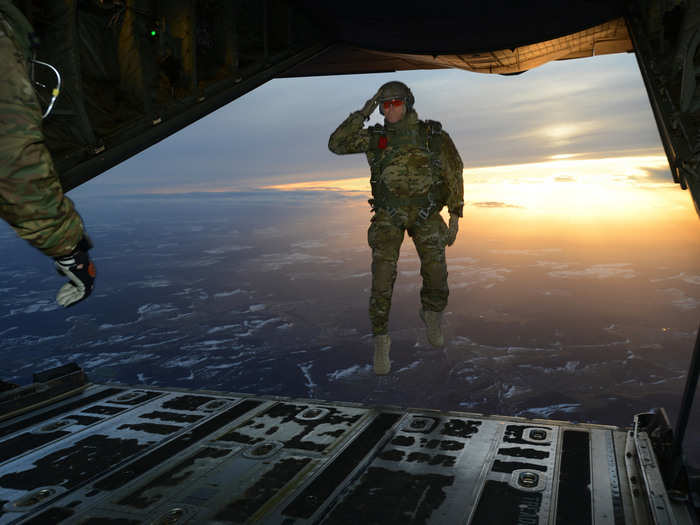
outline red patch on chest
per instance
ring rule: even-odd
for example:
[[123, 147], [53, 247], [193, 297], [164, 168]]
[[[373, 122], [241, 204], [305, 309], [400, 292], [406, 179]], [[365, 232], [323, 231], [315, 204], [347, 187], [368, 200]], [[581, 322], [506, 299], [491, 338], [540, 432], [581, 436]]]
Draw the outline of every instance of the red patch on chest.
[[387, 146], [388, 141], [386, 136], [381, 136], [379, 139], [378, 144], [378, 148], [381, 149], [385, 149]]

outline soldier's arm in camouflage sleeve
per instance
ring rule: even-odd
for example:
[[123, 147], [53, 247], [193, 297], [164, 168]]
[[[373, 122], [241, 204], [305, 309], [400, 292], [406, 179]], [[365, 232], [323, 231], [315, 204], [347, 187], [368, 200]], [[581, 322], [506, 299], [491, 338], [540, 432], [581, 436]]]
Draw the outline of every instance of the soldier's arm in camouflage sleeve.
[[0, 99], [0, 216], [10, 224], [20, 236], [47, 255], [53, 257], [70, 254], [83, 236], [83, 224], [72, 203], [64, 194], [49, 152], [45, 146], [41, 125], [41, 109], [28, 77], [26, 61], [15, 39], [11, 37], [12, 29], [0, 14]]
[[370, 138], [370, 132], [363, 127], [365, 121], [365, 117], [359, 110], [350, 114], [346, 120], [331, 134], [328, 145], [330, 151], [337, 154], [343, 154], [364, 153], [369, 150]]
[[463, 167], [463, 162], [453, 142], [447, 133], [443, 131], [443, 135], [441, 151], [441, 159], [443, 168], [443, 172], [448, 189], [448, 196], [447, 203], [448, 209], [451, 214], [455, 214], [461, 217], [463, 212], [464, 198]]

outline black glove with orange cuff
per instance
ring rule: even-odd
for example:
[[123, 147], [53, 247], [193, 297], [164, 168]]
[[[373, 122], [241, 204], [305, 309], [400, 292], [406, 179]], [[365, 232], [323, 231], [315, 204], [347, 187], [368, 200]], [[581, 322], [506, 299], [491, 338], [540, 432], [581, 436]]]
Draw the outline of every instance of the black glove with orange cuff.
[[83, 236], [73, 252], [69, 255], [54, 258], [56, 268], [59, 274], [66, 277], [70, 280], [60, 288], [56, 298], [58, 304], [65, 307], [69, 307], [81, 301], [89, 296], [93, 289], [96, 272], [94, 263], [90, 261], [87, 251], [92, 248], [92, 244], [87, 236]]

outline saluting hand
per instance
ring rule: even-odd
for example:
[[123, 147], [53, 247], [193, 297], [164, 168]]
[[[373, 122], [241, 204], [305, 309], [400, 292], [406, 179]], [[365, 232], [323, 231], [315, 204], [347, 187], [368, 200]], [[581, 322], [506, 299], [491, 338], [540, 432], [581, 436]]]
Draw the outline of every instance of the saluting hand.
[[379, 90], [372, 98], [368, 100], [360, 111], [364, 115], [365, 119], [369, 119], [370, 116], [374, 111], [377, 107], [379, 103], [379, 99], [381, 94], [381, 90]]
[[449, 226], [446, 235], [446, 245], [451, 246], [455, 242], [458, 231], [459, 225], [459, 215], [450, 213]]

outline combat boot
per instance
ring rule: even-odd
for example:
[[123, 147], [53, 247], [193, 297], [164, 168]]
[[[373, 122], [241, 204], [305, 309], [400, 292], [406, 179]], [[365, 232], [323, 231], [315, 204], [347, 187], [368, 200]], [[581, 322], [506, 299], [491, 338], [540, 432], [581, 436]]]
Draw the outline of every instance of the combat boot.
[[374, 346], [374, 371], [376, 375], [385, 375], [389, 373], [391, 366], [389, 356], [391, 342], [389, 334], [383, 334], [373, 336]]
[[435, 347], [440, 347], [444, 346], [444, 339], [441, 328], [442, 312], [438, 312], [427, 310], [421, 308], [419, 312], [420, 318], [422, 319], [426, 326], [427, 337], [430, 344]]

